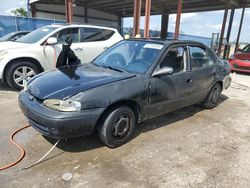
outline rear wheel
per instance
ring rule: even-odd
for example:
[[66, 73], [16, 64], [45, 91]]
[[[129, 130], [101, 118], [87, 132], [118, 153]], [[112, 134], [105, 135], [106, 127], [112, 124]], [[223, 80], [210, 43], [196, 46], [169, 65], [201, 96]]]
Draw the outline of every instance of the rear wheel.
[[133, 111], [131, 108], [124, 106], [112, 110], [104, 119], [103, 124], [98, 130], [99, 136], [102, 142], [107, 146], [111, 148], [119, 147], [125, 143], [130, 139], [133, 134], [133, 133], [135, 126], [136, 119]]
[[6, 73], [6, 78], [8, 85], [14, 89], [19, 90], [23, 89], [25, 82], [29, 81], [32, 78], [40, 72], [39, 68], [33, 63], [31, 62], [26, 61], [22, 61], [20, 62], [16, 62], [9, 67]]
[[216, 107], [219, 103], [220, 96], [222, 89], [220, 84], [218, 83], [214, 85], [210, 91], [207, 97], [203, 103], [203, 107], [207, 109], [210, 109]]

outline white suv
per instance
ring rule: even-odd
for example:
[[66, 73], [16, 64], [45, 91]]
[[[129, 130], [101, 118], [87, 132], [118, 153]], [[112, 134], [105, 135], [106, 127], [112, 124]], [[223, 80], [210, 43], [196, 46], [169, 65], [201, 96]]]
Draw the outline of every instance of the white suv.
[[86, 63], [90, 62], [98, 55], [107, 48], [123, 39], [116, 29], [104, 27], [85, 25], [49, 25], [36, 30], [14, 42], [0, 42], [0, 78], [3, 82], [7, 82], [12, 88], [20, 90], [24, 87], [24, 83], [40, 72], [51, 69], [55, 67], [56, 60], [62, 48], [62, 45], [69, 36], [73, 41], [71, 47], [82, 63]]

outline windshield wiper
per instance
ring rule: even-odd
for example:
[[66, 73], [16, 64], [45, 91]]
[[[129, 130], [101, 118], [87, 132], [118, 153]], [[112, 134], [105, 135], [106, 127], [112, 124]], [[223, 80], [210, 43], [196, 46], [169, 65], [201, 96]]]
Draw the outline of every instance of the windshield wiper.
[[114, 70], [120, 72], [126, 72], [126, 71], [115, 67], [109, 66], [103, 66], [104, 68], [108, 68], [112, 70]]

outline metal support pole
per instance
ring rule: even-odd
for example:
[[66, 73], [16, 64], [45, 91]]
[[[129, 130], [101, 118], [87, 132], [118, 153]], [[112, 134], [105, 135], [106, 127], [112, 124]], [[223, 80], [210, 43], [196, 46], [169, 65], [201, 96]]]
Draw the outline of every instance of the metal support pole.
[[73, 5], [72, 0], [65, 0], [65, 4], [66, 14], [66, 20], [68, 23], [72, 23], [73, 17]]
[[242, 27], [243, 22], [245, 13], [245, 4], [242, 10], [241, 18], [239, 28], [236, 42], [235, 49], [235, 54], [238, 50], [240, 37], [241, 33]]
[[139, 35], [140, 29], [140, 24], [141, 8], [141, 0], [134, 0], [134, 11], [133, 26], [133, 37], [135, 37], [138, 33]]
[[85, 15], [84, 19], [86, 24], [87, 22], [88, 24], [88, 8], [86, 6], [84, 9]]
[[168, 28], [169, 18], [169, 13], [166, 11], [165, 10], [162, 14], [161, 27], [161, 37], [162, 39], [166, 39], [167, 37]]
[[232, 26], [235, 12], [235, 9], [234, 8], [232, 9], [231, 10], [229, 22], [227, 34], [226, 39], [227, 44], [226, 44], [223, 56], [224, 59], [227, 57], [228, 53], [227, 54], [229, 46], [229, 41], [230, 39]]
[[174, 39], [178, 39], [179, 35], [180, 26], [180, 22], [182, 9], [182, 0], [178, 0], [178, 8], [176, 18], [176, 23], [175, 32]]
[[151, 0], [146, 0], [145, 13], [145, 19], [144, 34], [144, 38], [148, 38], [149, 36], [149, 30], [150, 22], [151, 6]]
[[217, 55], [220, 56], [221, 52], [222, 45], [224, 37], [225, 28], [227, 19], [228, 11], [228, 5], [227, 3], [226, 8], [224, 12], [224, 16], [222, 25], [220, 37], [218, 50]]
[[118, 29], [119, 33], [123, 36], [123, 18], [122, 17], [118, 17]]
[[15, 21], [16, 31], [19, 31], [18, 25], [17, 16], [15, 16]]
[[34, 4], [32, 4], [30, 5], [31, 11], [31, 16], [32, 18], [36, 17], [36, 9]]

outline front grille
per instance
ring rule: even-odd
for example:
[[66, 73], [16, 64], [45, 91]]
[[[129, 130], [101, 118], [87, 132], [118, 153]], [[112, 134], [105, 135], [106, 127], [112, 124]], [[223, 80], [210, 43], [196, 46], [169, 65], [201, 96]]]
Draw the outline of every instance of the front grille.
[[239, 66], [239, 65], [235, 63], [233, 64], [234, 68], [238, 69], [249, 70], [250, 70], [250, 66], [248, 67]]

